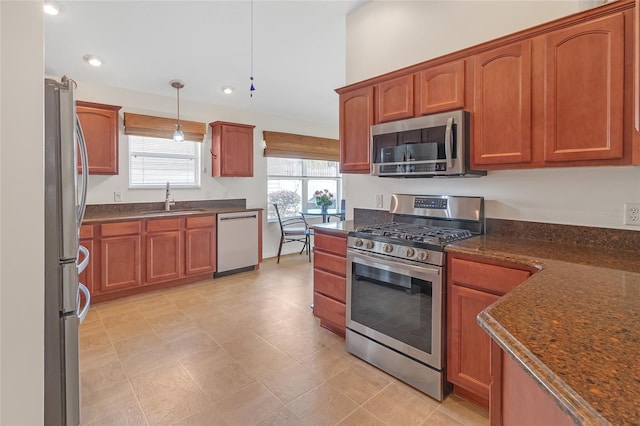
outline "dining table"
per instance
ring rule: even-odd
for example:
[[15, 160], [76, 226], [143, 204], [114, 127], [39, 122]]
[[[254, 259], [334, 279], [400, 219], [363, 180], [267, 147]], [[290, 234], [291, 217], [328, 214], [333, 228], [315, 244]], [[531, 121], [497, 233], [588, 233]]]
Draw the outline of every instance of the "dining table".
[[322, 222], [325, 223], [329, 222], [329, 218], [333, 216], [335, 217], [339, 217], [341, 221], [345, 220], [345, 209], [333, 209], [331, 208], [324, 210], [320, 208], [311, 208], [309, 209], [301, 210], [300, 213], [304, 216], [322, 216]]

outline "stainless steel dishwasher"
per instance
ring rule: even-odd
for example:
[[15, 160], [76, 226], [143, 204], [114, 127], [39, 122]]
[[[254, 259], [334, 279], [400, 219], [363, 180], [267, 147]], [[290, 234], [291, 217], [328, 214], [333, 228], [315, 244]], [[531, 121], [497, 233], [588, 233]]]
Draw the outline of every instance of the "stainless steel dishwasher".
[[258, 216], [257, 212], [237, 212], [235, 213], [223, 213], [217, 215], [217, 271], [213, 276], [225, 275], [246, 270], [253, 269], [258, 263]]

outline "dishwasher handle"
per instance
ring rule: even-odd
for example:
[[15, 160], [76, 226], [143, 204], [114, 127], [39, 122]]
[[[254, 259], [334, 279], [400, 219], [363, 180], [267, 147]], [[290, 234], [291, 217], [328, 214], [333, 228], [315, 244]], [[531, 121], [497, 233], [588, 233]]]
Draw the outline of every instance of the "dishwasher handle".
[[227, 220], [248, 219], [257, 218], [257, 215], [253, 214], [254, 215], [237, 216], [229, 217], [222, 217], [218, 219], [222, 221]]

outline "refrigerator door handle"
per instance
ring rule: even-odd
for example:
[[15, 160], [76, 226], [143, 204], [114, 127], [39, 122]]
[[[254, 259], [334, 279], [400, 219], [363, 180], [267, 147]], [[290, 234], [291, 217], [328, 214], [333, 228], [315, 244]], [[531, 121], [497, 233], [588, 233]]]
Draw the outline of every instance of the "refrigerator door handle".
[[85, 305], [82, 309], [78, 314], [79, 323], [81, 324], [87, 316], [90, 306], [91, 296], [89, 291], [87, 287], [83, 284], [79, 283], [78, 299], [77, 304], [79, 308], [80, 304], [80, 293], [84, 294], [86, 301]]
[[86, 268], [89, 262], [90, 253], [88, 249], [85, 247], [79, 244], [79, 248], [78, 259], [80, 258], [80, 253], [84, 254], [84, 258], [81, 263], [77, 264], [77, 270], [78, 274], [81, 274]]
[[88, 179], [88, 156], [86, 144], [83, 133], [80, 121], [76, 114], [76, 138], [77, 138], [80, 151], [81, 169], [82, 169], [81, 180], [82, 185], [77, 215], [77, 226], [79, 231], [85, 213]]

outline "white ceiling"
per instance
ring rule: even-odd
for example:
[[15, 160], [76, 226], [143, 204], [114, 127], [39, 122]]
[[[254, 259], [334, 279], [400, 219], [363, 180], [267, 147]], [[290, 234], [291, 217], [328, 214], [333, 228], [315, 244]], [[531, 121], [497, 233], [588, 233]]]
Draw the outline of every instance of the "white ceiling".
[[[132, 1], [58, 0], [63, 9], [59, 16], [45, 16], [45, 73], [51, 75], [67, 75], [80, 82], [84, 81], [143, 92], [175, 97], [175, 91], [168, 82], [173, 79], [181, 79], [186, 84], [180, 93], [181, 98], [335, 125], [338, 118], [338, 97], [333, 90], [345, 84], [345, 25], [347, 13], [363, 4], [366, 0], [293, 0], [285, 1], [255, 0], [253, 6], [253, 72], [256, 91], [249, 97], [251, 50], [251, 3], [247, 0], [225, 1]], [[99, 69], [90, 66], [81, 59], [85, 54], [94, 54], [102, 58], [103, 64]], [[222, 94], [222, 86], [232, 86], [236, 91], [231, 95]]]

